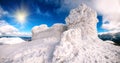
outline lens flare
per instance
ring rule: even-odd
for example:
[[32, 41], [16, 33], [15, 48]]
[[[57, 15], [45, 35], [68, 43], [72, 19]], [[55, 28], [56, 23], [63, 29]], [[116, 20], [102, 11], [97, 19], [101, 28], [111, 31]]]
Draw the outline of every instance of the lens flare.
[[28, 14], [27, 10], [23, 9], [20, 9], [15, 12], [15, 16], [14, 16], [17, 22], [21, 24], [24, 24], [26, 21]]

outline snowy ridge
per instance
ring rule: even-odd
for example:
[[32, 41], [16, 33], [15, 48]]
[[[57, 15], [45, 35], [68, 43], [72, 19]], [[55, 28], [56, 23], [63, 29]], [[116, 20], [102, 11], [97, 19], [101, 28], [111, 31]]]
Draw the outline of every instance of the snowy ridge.
[[120, 63], [120, 47], [104, 42], [97, 37], [96, 25], [97, 23], [96, 12], [90, 8], [83, 4], [79, 6], [79, 7], [72, 10], [71, 9], [70, 15], [66, 18], [66, 22], [67, 26], [63, 24], [56, 24], [49, 28], [45, 25], [38, 26], [33, 28], [32, 32], [33, 34], [32, 41], [14, 45], [4, 45], [0, 46], [0, 63]]
[[[45, 25], [38, 26], [33, 28], [32, 33], [32, 38], [33, 40], [38, 39], [44, 39], [45, 37], [45, 39], [49, 37], [51, 37], [49, 38], [53, 37], [57, 38], [57, 40], [60, 40], [61, 37], [60, 37], [63, 32], [67, 29], [66, 25], [62, 24], [54, 24], [53, 26], [49, 28]], [[58, 39], [58, 38], [59, 38], [60, 39]]]

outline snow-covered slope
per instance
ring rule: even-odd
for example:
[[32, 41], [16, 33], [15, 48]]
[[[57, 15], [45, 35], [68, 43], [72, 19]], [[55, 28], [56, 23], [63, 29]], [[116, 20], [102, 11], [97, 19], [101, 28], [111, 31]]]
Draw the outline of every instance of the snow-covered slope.
[[[46, 28], [45, 30], [43, 25], [38, 28], [34, 27], [32, 31], [34, 33], [32, 39], [34, 39], [30, 42], [23, 43], [15, 45], [4, 45], [0, 46], [0, 51], [1, 49], [0, 56], [0, 63], [48, 63], [52, 62], [52, 58], [55, 46], [60, 42], [61, 34], [67, 29], [66, 25], [62, 24], [54, 24], [53, 26], [47, 29]], [[36, 32], [36, 29], [38, 29], [38, 32]], [[44, 30], [40, 30], [42, 29], [42, 26]], [[10, 52], [5, 52], [8, 51]]]
[[27, 42], [15, 45], [4, 45], [0, 46], [0, 63], [120, 63], [120, 47], [104, 42], [97, 37], [96, 27], [97, 21], [96, 15], [95, 11], [83, 4], [82, 5], [75, 9], [71, 10], [70, 15], [66, 18], [66, 22], [67, 26], [62, 24], [56, 24], [49, 28], [48, 27], [44, 25], [36, 27], [34, 27], [32, 32], [33, 34], [32, 40], [31, 42]]

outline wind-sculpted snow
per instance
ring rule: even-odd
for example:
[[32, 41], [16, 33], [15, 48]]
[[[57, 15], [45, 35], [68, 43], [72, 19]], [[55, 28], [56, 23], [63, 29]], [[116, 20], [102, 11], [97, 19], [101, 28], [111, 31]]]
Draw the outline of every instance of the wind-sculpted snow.
[[113, 45], [107, 42], [105, 42], [101, 40], [97, 37], [97, 33], [96, 28], [97, 20], [95, 11], [83, 4], [82, 5], [75, 9], [71, 10], [70, 15], [66, 18], [66, 22], [67, 26], [63, 24], [56, 24], [49, 28], [45, 25], [38, 26], [33, 28], [32, 32], [33, 34], [32, 41], [14, 45], [4, 45], [0, 46], [0, 63], [120, 63], [120, 47]]
[[[97, 37], [97, 34], [96, 25], [98, 21], [96, 17], [97, 16], [96, 12], [85, 5], [81, 5], [83, 6], [79, 6], [78, 8], [71, 10], [70, 14], [66, 19], [66, 23], [69, 29], [78, 29], [82, 32], [76, 32], [78, 33], [82, 33], [79, 35], [82, 35], [82, 38], [86, 39], [93, 36], [93, 37]], [[86, 35], [87, 33], [87, 37]]]
[[32, 33], [33, 33], [32, 38], [33, 40], [38, 39], [44, 39], [45, 37], [45, 39], [49, 37], [49, 38], [54, 37], [58, 40], [60, 40], [60, 38], [61, 34], [68, 28], [63, 24], [54, 24], [53, 26], [49, 28], [44, 25], [35, 27], [33, 28]]
[[48, 29], [47, 25], [43, 24], [39, 26], [34, 26], [32, 30], [32, 38], [35, 36], [40, 32], [44, 31]]
[[53, 63], [120, 63], [120, 49], [119, 49], [120, 47], [117, 47], [108, 43], [104, 42], [97, 37], [96, 27], [97, 21], [96, 15], [95, 11], [94, 11], [85, 5], [83, 4], [77, 8], [72, 10], [70, 13], [70, 15], [66, 18], [66, 22], [68, 26], [69, 29], [63, 33], [60, 43], [58, 46], [56, 46], [53, 58]]

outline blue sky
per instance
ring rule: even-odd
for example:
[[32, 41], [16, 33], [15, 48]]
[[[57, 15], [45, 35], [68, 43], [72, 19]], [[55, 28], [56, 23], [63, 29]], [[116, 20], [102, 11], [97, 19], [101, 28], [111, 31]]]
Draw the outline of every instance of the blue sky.
[[[10, 24], [11, 25], [15, 27], [21, 32], [31, 32], [32, 27], [42, 24], [48, 24], [46, 25], [51, 26], [55, 23], [65, 23], [65, 17], [67, 17], [69, 13], [71, 8], [62, 8], [62, 2], [64, 1], [60, 0], [0, 0], [0, 7], [5, 11], [2, 11], [7, 13], [6, 15], [2, 15], [2, 17], [0, 17], [0, 20], [4, 20]], [[99, 20], [98, 25], [96, 26], [98, 30], [98, 32], [103, 32], [107, 31], [101, 28], [102, 24], [102, 15], [98, 15], [98, 17], [97, 17]], [[22, 19], [23, 17], [21, 18], [20, 19], [21, 16], [25, 16], [24, 17], [24, 19]], [[18, 16], [19, 16], [20, 16], [19, 18]], [[23, 21], [20, 21], [21, 20]]]

